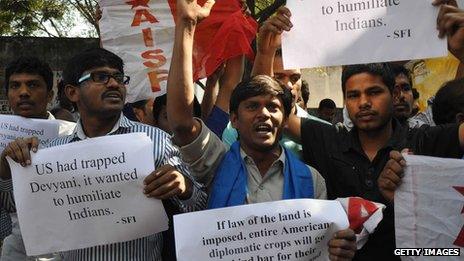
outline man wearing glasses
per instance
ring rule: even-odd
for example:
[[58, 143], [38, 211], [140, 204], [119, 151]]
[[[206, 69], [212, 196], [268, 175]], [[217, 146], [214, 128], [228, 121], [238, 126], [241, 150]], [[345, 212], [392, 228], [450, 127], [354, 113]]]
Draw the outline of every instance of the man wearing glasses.
[[[126, 86], [129, 82], [129, 77], [124, 75], [123, 62], [120, 57], [104, 49], [98, 48], [85, 51], [71, 58], [63, 73], [66, 97], [78, 107], [80, 115], [75, 131], [70, 135], [52, 140], [47, 146], [52, 147], [82, 140], [101, 136], [140, 132], [146, 133], [156, 145], [153, 152], [155, 165], [152, 173], [143, 180], [146, 185], [141, 193], [145, 192], [146, 196], [164, 200], [168, 200], [183, 212], [198, 210], [204, 208], [206, 201], [206, 195], [197, 183], [194, 183], [185, 165], [180, 159], [178, 150], [173, 146], [169, 135], [159, 129], [146, 125], [130, 121], [122, 115], [122, 111], [126, 95]], [[152, 260], [161, 260], [162, 240], [162, 234], [158, 233], [150, 236], [130, 241], [69, 251], [61, 254], [64, 260], [135, 260], [139, 261]], [[30, 165], [30, 150], [37, 151], [37, 142], [35, 138], [17, 140], [9, 144], [7, 155], [17, 162]]]

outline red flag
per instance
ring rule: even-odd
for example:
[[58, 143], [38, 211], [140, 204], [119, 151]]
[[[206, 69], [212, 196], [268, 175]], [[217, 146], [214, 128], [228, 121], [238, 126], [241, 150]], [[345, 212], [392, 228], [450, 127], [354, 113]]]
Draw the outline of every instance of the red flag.
[[[194, 43], [193, 66], [195, 81], [210, 75], [222, 64], [228, 59], [241, 55], [245, 55], [251, 62], [254, 58], [254, 53], [251, 47], [251, 43], [256, 36], [258, 25], [256, 21], [251, 17], [244, 13], [240, 0], [222, 0], [216, 2], [211, 11], [210, 16], [199, 23], [196, 28]], [[175, 0], [169, 0], [172, 12], [175, 18]], [[203, 5], [206, 0], [199, 0], [198, 4]]]

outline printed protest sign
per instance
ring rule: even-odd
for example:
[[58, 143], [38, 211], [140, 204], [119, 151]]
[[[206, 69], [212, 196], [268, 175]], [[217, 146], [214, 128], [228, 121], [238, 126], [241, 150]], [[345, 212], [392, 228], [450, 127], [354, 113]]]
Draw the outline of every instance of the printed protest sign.
[[10, 115], [0, 115], [0, 153], [4, 150], [8, 144], [17, 138], [31, 137], [33, 136], [38, 137], [39, 141], [42, 146], [49, 142], [52, 139], [58, 137], [59, 127], [58, 121], [52, 120], [31, 119], [18, 116]]
[[15, 200], [22, 234], [27, 254], [32, 255], [63, 251], [132, 240], [157, 233], [168, 228], [168, 220], [161, 201], [143, 195], [143, 179], [154, 170], [153, 143], [145, 133], [134, 133], [132, 134], [116, 135], [87, 139], [82, 141], [40, 150], [32, 155], [32, 165], [25, 168], [9, 159], [12, 175]]
[[[461, 248], [461, 253], [464, 249], [464, 214], [463, 210], [464, 204], [464, 160], [426, 157], [422, 156], [409, 156], [405, 156], [407, 166], [401, 185], [395, 193], [395, 222], [396, 244], [397, 248]], [[448, 257], [447, 260], [462, 260], [462, 257]]]
[[328, 258], [328, 242], [336, 231], [348, 228], [348, 222], [347, 215], [338, 201], [331, 201], [308, 199], [296, 199], [231, 207], [184, 214], [174, 216], [177, 260], [181, 261], [236, 260], [248, 261], [271, 260], [312, 260], [316, 258], [323, 260]]
[[286, 2], [292, 14], [291, 19], [293, 27], [290, 31], [283, 34], [282, 44], [284, 68], [309, 68], [321, 66], [329, 66], [428, 58], [448, 55], [446, 41], [438, 38], [438, 33], [436, 29], [437, 7], [432, 6], [432, 1], [388, 0], [300, 0]]
[[99, 23], [103, 47], [117, 54], [124, 60], [125, 66], [125, 73], [131, 77], [130, 83], [128, 86], [126, 101], [131, 102], [150, 98], [164, 94], [166, 90], [167, 77], [171, 59], [174, 40], [174, 19], [169, 4], [167, 0], [101, 0], [99, 4], [102, 10], [102, 17]]

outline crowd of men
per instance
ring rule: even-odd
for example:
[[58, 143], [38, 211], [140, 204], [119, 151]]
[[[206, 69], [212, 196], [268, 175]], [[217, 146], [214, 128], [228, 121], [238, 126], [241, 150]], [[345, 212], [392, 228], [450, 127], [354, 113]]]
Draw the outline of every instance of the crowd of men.
[[[124, 74], [124, 64], [120, 57], [102, 48], [85, 50], [70, 59], [63, 73], [63, 80], [59, 87], [60, 110], [54, 111], [69, 121], [60, 121], [59, 136], [46, 146], [52, 147], [102, 136], [144, 131], [155, 143], [153, 172], [144, 179], [145, 187], [140, 193], [162, 200], [170, 216], [177, 213], [297, 198], [331, 199], [355, 196], [387, 205], [383, 219], [362, 249], [356, 249], [356, 234], [351, 228], [336, 232], [329, 242], [329, 257], [333, 260], [395, 260], [394, 193], [400, 184], [405, 162], [400, 152], [407, 148], [413, 154], [462, 159], [464, 152], [464, 79], [458, 79], [445, 83], [435, 96], [431, 107], [432, 119], [422, 123], [425, 113], [418, 114], [412, 79], [408, 70], [396, 64], [381, 63], [344, 66], [341, 78], [347, 123], [332, 125], [336, 105], [330, 100], [321, 101], [316, 117], [306, 112], [309, 90], [302, 86], [301, 70], [284, 70], [280, 49], [282, 32], [292, 30], [291, 12], [283, 6], [261, 26], [258, 36], [256, 56], [250, 78], [243, 79], [244, 57], [232, 57], [208, 79], [202, 104], [196, 100], [192, 68], [193, 44], [196, 25], [209, 14], [215, 1], [208, 0], [202, 7], [192, 0], [178, 0], [174, 47], [166, 94], [153, 100], [141, 101], [125, 106], [126, 86], [131, 79]], [[5, 88], [13, 114], [28, 118], [55, 119], [46, 107], [53, 97], [53, 76], [49, 65], [34, 57], [23, 57], [10, 62], [5, 72]], [[15, 139], [2, 153], [0, 161], [0, 201], [2, 209], [11, 214], [12, 230], [3, 243], [1, 260], [36, 260], [26, 255], [19, 227], [12, 190], [11, 171], [6, 160], [7, 155], [24, 166], [31, 165], [31, 153], [41, 150], [37, 137]], [[130, 241], [64, 252], [59, 255], [63, 260], [174, 260], [172, 234], [166, 232]], [[441, 7], [436, 23], [440, 37], [447, 37], [450, 52], [464, 64], [464, 10], [458, 9], [455, 1], [435, 0], [433, 4]], [[78, 115], [77, 123], [70, 122]], [[3, 219], [1, 226], [8, 226]]]

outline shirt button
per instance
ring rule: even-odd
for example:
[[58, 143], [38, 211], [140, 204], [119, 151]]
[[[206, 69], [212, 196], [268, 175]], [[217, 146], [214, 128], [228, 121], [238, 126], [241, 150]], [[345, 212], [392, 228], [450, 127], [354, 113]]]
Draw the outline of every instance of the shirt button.
[[374, 173], [374, 169], [375, 168], [371, 167], [369, 168], [368, 169], [368, 175], [373, 175]]
[[368, 188], [373, 188], [373, 184], [374, 185], [372, 180], [371, 179], [367, 179], [366, 178], [365, 183]]

